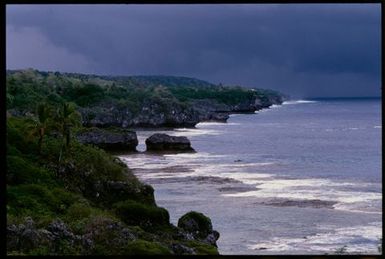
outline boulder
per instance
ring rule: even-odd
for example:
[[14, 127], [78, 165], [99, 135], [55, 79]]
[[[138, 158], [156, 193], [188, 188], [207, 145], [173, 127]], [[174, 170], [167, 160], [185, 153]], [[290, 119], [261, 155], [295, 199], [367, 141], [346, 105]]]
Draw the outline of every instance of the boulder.
[[147, 151], [172, 151], [193, 152], [194, 150], [191, 146], [191, 144], [187, 137], [182, 136], [178, 137], [174, 136], [170, 136], [166, 134], [156, 133], [146, 139], [145, 144], [146, 142]]
[[78, 132], [77, 137], [78, 141], [84, 144], [91, 144], [103, 149], [113, 151], [136, 151], [136, 146], [138, 145], [138, 141], [136, 133], [132, 131], [121, 129], [108, 130], [97, 128], [91, 128], [79, 133]]
[[219, 232], [213, 230], [212, 224], [210, 218], [201, 213], [193, 211], [190, 211], [182, 216], [178, 221], [178, 227], [191, 234], [195, 239], [199, 239], [208, 244], [211, 245], [217, 246], [216, 242], [219, 238]]

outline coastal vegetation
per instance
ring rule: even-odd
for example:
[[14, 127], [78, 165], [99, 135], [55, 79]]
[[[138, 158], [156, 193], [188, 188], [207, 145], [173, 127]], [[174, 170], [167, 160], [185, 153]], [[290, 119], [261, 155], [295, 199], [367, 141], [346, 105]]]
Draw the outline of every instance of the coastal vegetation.
[[[181, 111], [194, 114], [193, 100], [208, 99], [224, 105], [234, 105], [257, 98], [267, 101], [281, 98], [279, 94], [234, 87], [216, 86], [206, 82], [194, 79], [166, 77], [107, 77], [88, 75], [45, 72], [30, 69], [17, 71], [7, 71], [6, 86], [6, 106], [7, 110], [6, 131], [6, 154], [7, 170], [6, 174], [7, 250], [8, 255], [113, 255], [136, 254], [218, 254], [216, 242], [220, 235], [212, 227], [211, 220], [199, 212], [190, 212], [182, 217], [177, 226], [171, 225], [168, 211], [156, 205], [153, 187], [139, 181], [133, 173], [122, 161], [96, 146], [79, 142], [77, 135], [95, 132], [104, 136], [110, 136], [92, 127], [92, 112], [96, 118], [99, 112], [103, 114], [109, 109], [113, 117], [119, 117], [123, 111], [130, 115], [129, 120], [145, 121], [149, 118], [146, 108], [157, 106], [152, 110], [157, 116], [174, 117]], [[109, 121], [95, 126], [115, 126]], [[118, 128], [126, 128], [133, 124], [117, 124]], [[116, 129], [111, 133], [118, 134]], [[197, 121], [203, 118], [198, 116]]]
[[32, 120], [28, 118], [19, 118], [10, 116], [7, 120], [7, 254], [44, 255], [49, 254], [53, 255], [74, 254], [72, 255], [95, 254], [107, 255], [112, 254], [174, 254], [173, 245], [177, 244], [190, 249], [185, 251], [199, 254], [202, 246], [212, 247], [209, 251], [217, 253], [217, 248], [212, 244], [196, 239], [191, 244], [187, 232], [170, 224], [168, 211], [156, 205], [152, 187], [141, 183], [122, 162], [100, 149], [78, 143], [74, 137], [67, 143], [67, 131], [60, 132], [53, 130], [46, 130], [44, 141], [38, 136], [30, 135]]
[[114, 77], [48, 72], [43, 72], [30, 69], [24, 70], [7, 71], [6, 85], [7, 109], [12, 115], [23, 115], [35, 112], [36, 105], [43, 101], [53, 106], [57, 106], [64, 102], [71, 102], [82, 116], [82, 124], [86, 126], [109, 127], [113, 126], [120, 127], [154, 127], [169, 126], [173, 127], [192, 126], [203, 120], [217, 119], [218, 112], [224, 113], [253, 111], [283, 102], [283, 95], [277, 92], [260, 89], [253, 89], [236, 86], [230, 86], [216, 85], [200, 80], [181, 77], [161, 76], [121, 77]]

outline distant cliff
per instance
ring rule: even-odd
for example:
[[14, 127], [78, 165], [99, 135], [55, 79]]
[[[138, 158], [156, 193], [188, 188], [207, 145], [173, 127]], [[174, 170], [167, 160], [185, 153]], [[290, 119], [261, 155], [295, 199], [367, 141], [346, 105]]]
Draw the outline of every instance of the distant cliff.
[[229, 113], [244, 112], [251, 112], [277, 104], [281, 104], [284, 98], [282, 94], [271, 90], [251, 89], [238, 86], [229, 86], [215, 85], [201, 80], [184, 77], [162, 76], [102, 76], [52, 72], [45, 72], [29, 69], [30, 70], [7, 71], [7, 111], [13, 115], [23, 115], [34, 112], [34, 108], [40, 102], [45, 101], [54, 105], [62, 101], [74, 102], [82, 116], [82, 122], [84, 126], [108, 127], [112, 126], [125, 128], [138, 127], [192, 127], [202, 121], [226, 121]]

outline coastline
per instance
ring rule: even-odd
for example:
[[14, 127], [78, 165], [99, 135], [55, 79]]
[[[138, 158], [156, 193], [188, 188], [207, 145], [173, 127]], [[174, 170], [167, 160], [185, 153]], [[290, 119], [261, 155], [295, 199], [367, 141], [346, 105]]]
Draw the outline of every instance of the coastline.
[[[135, 159], [144, 159], [140, 157], [146, 154], [138, 153], [136, 158], [129, 158], [134, 171], [147, 179], [146, 181], [154, 185], [156, 195], [163, 196], [160, 200], [164, 207], [167, 203], [170, 207], [170, 214], [173, 210], [176, 215], [182, 213], [181, 209], [177, 207], [183, 203], [198, 208], [203, 211], [214, 211], [199, 203], [199, 200], [204, 198], [200, 195], [198, 189], [202, 194], [206, 191], [202, 188], [204, 187], [210, 190], [205, 194], [215, 203], [221, 204], [225, 200], [221, 198], [222, 199], [217, 200], [216, 195], [223, 195], [223, 194], [229, 198], [241, 201], [242, 197], [248, 197], [246, 196], [241, 196], [237, 197], [233, 195], [236, 194], [246, 193], [252, 190], [256, 192], [264, 191], [267, 185], [262, 185], [262, 189], [254, 186], [247, 186], [240, 184], [238, 187], [234, 186], [240, 183], [225, 177], [230, 177], [231, 179], [233, 173], [222, 174], [221, 178], [210, 177], [207, 170], [213, 170], [216, 166], [219, 171], [220, 169], [219, 165], [212, 167], [206, 169], [206, 166], [197, 167], [197, 163], [201, 163], [206, 164], [206, 158], [203, 158], [209, 154], [200, 152], [198, 148], [198, 154], [190, 156], [191, 155], [167, 155], [152, 162], [148, 161], [149, 169], [144, 169], [143, 163], [138, 163], [134, 166], [137, 163], [132, 161]], [[274, 208], [286, 211], [293, 211], [289, 213], [294, 213], [293, 209], [301, 211], [304, 210], [308, 213], [318, 213], [330, 215], [340, 215], [348, 218], [361, 217], [362, 211], [355, 212], [350, 209], [344, 211], [339, 208], [333, 208], [336, 202], [319, 200], [315, 198], [311, 200], [306, 199], [302, 201], [301, 200], [283, 199], [281, 200], [277, 199], [259, 203], [254, 205], [265, 209], [262, 210], [272, 209]], [[269, 250], [264, 249], [264, 244], [268, 247], [280, 245], [278, 240], [268, 244], [267, 240], [255, 242], [258, 244], [253, 247], [257, 250], [241, 253], [248, 254], [261, 254], [261, 255], [286, 253], [285, 250], [273, 252], [269, 252]], [[191, 190], [186, 191], [184, 195], [191, 196], [191, 192], [196, 188], [197, 201], [189, 198], [183, 198], [181, 193], [176, 189], [181, 188], [188, 188], [187, 185]], [[314, 181], [308, 181], [309, 187], [321, 184], [320, 188], [331, 184], [330, 182], [324, 182], [319, 179], [314, 179]], [[234, 169], [237, 167], [247, 165], [250, 161], [246, 160], [238, 163], [234, 159], [226, 162], [229, 163], [234, 162]], [[210, 127], [202, 129], [203, 130], [212, 129], [216, 127], [224, 128], [221, 125], [225, 126], [227, 124], [213, 123]], [[303, 240], [304, 244], [310, 243], [311, 240], [316, 240], [311, 234], [305, 235], [308, 238]], [[173, 201], [176, 205], [171, 205], [172, 194], [174, 191], [180, 201]], [[268, 174], [265, 176], [261, 175], [262, 178], [255, 178], [255, 182], [261, 182], [264, 177], [268, 177], [265, 179], [270, 181]], [[342, 186], [336, 184], [334, 188], [346, 188], [352, 183], [347, 183]], [[217, 215], [213, 217], [214, 222], [221, 222], [221, 218]], [[344, 229], [342, 224], [338, 233], [344, 233], [344, 231], [348, 231], [349, 228]], [[290, 179], [283, 179], [285, 184], [295, 184], [295, 182], [291, 182]], [[221, 209], [220, 212], [215, 212], [224, 215], [231, 213]], [[375, 213], [371, 216], [369, 216], [371, 212], [369, 212], [368, 218], [377, 218], [378, 213]], [[222, 239], [228, 234], [227, 230], [222, 230], [223, 234]], [[204, 170], [199, 174], [194, 174], [194, 170]], [[228, 171], [232, 171], [231, 167], [222, 167]], [[220, 252], [221, 250], [222, 241], [220, 238], [219, 243]], [[265, 165], [255, 165], [262, 169]], [[195, 164], [193, 168], [189, 167], [191, 163]], [[282, 242], [290, 242], [290, 238], [285, 241], [283, 239]], [[315, 254], [323, 254], [328, 252], [318, 252]], [[225, 254], [232, 254], [229, 249]], [[291, 187], [289, 186], [283, 185], [284, 189]], [[197, 134], [193, 138], [200, 139]], [[333, 236], [327, 237], [326, 232], [324, 233], [326, 238], [330, 238]], [[206, 139], [210, 139], [210, 135], [204, 138]], [[350, 229], [349, 231], [356, 231], [356, 229]], [[361, 229], [367, 229], [363, 225]], [[373, 225], [373, 231], [377, 228]], [[250, 114], [245, 116], [249, 119]], [[297, 252], [293, 252], [293, 254], [298, 254], [298, 250]], [[178, 129], [175, 134], [179, 134]], [[139, 167], [142, 169], [137, 169], [134, 167]], [[280, 179], [270, 179], [276, 181]], [[225, 205], [222, 206], [230, 206], [229, 204]], [[196, 158], [192, 158], [192, 156], [196, 156]], [[239, 173], [236, 177], [240, 177]], [[319, 232], [322, 234], [324, 230]], [[349, 238], [353, 238], [353, 236], [349, 236]], [[233, 208], [236, 208], [235, 203]], [[220, 226], [223, 227], [222, 222]], [[296, 238], [292, 240], [295, 242]], [[267, 169], [269, 166], [267, 163]], [[230, 242], [228, 239], [226, 242]], [[342, 187], [346, 185], [347, 187]], [[315, 192], [318, 188], [314, 190]], [[246, 199], [251, 199], [251, 197]]]

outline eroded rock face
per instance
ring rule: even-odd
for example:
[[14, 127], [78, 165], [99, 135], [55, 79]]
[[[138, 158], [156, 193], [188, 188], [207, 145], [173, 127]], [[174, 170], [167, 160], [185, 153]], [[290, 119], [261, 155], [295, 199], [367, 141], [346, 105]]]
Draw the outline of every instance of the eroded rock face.
[[84, 132], [79, 133], [77, 136], [78, 141], [84, 144], [91, 144], [103, 149], [107, 150], [116, 151], [136, 151], [136, 146], [138, 145], [138, 141], [136, 133], [132, 131], [121, 129], [108, 130], [97, 128], [91, 128]]
[[155, 102], [145, 101], [142, 105], [139, 112], [134, 113], [127, 107], [118, 107], [114, 105], [101, 105], [94, 107], [79, 108], [79, 112], [82, 114], [83, 125], [97, 127], [111, 127], [111, 126], [124, 128], [131, 127], [193, 127], [200, 121], [198, 112], [191, 107], [184, 107], [180, 105], [172, 104], [159, 104]]
[[199, 239], [208, 244], [211, 245], [217, 246], [216, 242], [219, 238], [219, 232], [213, 229], [212, 224], [210, 218], [201, 213], [193, 211], [190, 211], [181, 217], [178, 221], [178, 227], [184, 230], [188, 233], [192, 235], [195, 239]]
[[194, 152], [194, 150], [191, 146], [191, 144], [187, 137], [179, 136], [181, 137], [171, 136], [170, 136], [166, 134], [157, 133], [147, 138], [145, 142], [147, 147], [147, 151], [175, 151], [190, 152]]
[[[134, 112], [127, 107], [122, 107], [112, 104], [106, 103], [91, 107], [81, 107], [78, 109], [82, 116], [82, 122], [84, 126], [91, 127], [119, 127], [123, 128], [132, 127], [193, 127], [198, 123], [204, 121], [211, 121], [226, 122], [230, 113], [247, 113], [266, 108], [274, 104], [281, 104], [284, 97], [277, 95], [266, 95], [264, 98], [258, 97], [251, 98], [231, 105], [218, 102], [217, 100], [211, 99], [199, 99], [191, 100], [187, 106], [175, 103], [159, 103], [151, 100], [147, 100], [142, 103], [139, 111]], [[12, 111], [13, 114], [17, 112]]]

